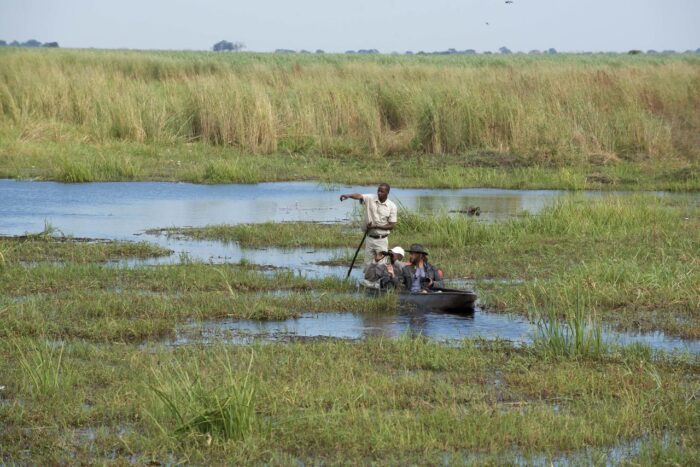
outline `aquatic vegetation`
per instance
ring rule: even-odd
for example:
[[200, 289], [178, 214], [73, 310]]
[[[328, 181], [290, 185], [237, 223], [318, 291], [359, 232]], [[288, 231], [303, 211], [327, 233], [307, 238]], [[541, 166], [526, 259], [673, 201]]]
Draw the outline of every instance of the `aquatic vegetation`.
[[562, 320], [559, 313], [553, 310], [548, 310], [538, 318], [537, 323], [538, 331], [534, 340], [534, 348], [547, 357], [570, 357], [599, 358], [609, 352], [608, 345], [603, 343], [602, 336], [602, 325], [595, 317], [587, 313], [587, 306], [578, 293], [575, 306]]
[[353, 235], [357, 236], [358, 228], [353, 228], [346, 225], [299, 222], [286, 222], [282, 223], [266, 222], [254, 224], [214, 225], [202, 227], [193, 227], [181, 228], [177, 227], [148, 230], [148, 234], [162, 234], [171, 237], [179, 237], [196, 240], [215, 240], [225, 242], [237, 242], [246, 247], [265, 247], [274, 246], [288, 248], [304, 246], [311, 246], [323, 248], [342, 246], [346, 245], [348, 236]]
[[253, 357], [252, 353], [248, 369], [242, 380], [238, 380], [230, 361], [222, 360], [216, 368], [207, 369], [216, 374], [216, 379], [220, 381], [218, 386], [211, 386], [203, 381], [200, 369], [196, 363], [191, 375], [178, 360], [172, 360], [166, 365], [153, 370], [153, 382], [148, 387], [163, 405], [148, 413], [162, 431], [169, 433], [164, 426], [166, 417], [175, 419], [175, 427], [172, 434], [181, 435], [194, 431], [224, 440], [242, 440], [251, 435], [258, 424], [255, 411], [256, 399], [255, 384], [250, 380]]
[[49, 225], [42, 233], [13, 237], [0, 237], [0, 263], [7, 265], [25, 262], [46, 262], [89, 263], [106, 262], [137, 258], [141, 259], [168, 256], [172, 254], [171, 250], [147, 242], [109, 241], [94, 239], [75, 238], [68, 236], [54, 236], [57, 230]]
[[[0, 374], [10, 376], [1, 383], [7, 386], [0, 409], [4, 429], [0, 433], [0, 451], [6, 460], [28, 459], [44, 464], [66, 460], [130, 460], [140, 463], [156, 460], [251, 464], [280, 462], [294, 458], [305, 463], [338, 463], [351, 458], [380, 463], [429, 463], [479, 452], [498, 463], [511, 461], [514, 450], [526, 458], [543, 455], [547, 459], [585, 448], [604, 450], [627, 440], [649, 437], [649, 449], [659, 452], [652, 440], [662, 439], [667, 432], [687, 440], [666, 456], [686, 459], [697, 433], [698, 406], [692, 397], [697, 391], [698, 361], [658, 363], [611, 357], [593, 360], [545, 359], [529, 349], [518, 349], [505, 342], [489, 344], [467, 340], [462, 347], [446, 346], [424, 338], [403, 337], [397, 340], [373, 338], [361, 342], [319, 341], [243, 346], [218, 345], [172, 348], [156, 345], [144, 348], [118, 342], [97, 345], [74, 339], [65, 340], [64, 364], [80, 375], [63, 395], [61, 405], [50, 399], [30, 398], [15, 382], [17, 349], [0, 343]], [[94, 428], [94, 436], [76, 439], [73, 430]], [[164, 393], [176, 412], [149, 385]], [[27, 429], [33, 436], [19, 437]]]
[[70, 370], [66, 368], [63, 360], [64, 350], [64, 343], [53, 345], [42, 340], [15, 340], [14, 345], [18, 354], [18, 363], [23, 375], [22, 386], [29, 393], [40, 396], [51, 396], [56, 395], [61, 391], [69, 388], [72, 382], [72, 376]]

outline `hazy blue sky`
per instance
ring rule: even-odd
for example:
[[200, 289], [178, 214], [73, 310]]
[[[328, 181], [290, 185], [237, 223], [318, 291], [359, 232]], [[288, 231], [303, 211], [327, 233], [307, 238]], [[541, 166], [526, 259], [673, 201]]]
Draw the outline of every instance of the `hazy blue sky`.
[[241, 1], [209, 0], [129, 0], [111, 1], [89, 0], [0, 0], [0, 39], [22, 41], [33, 38], [43, 42], [58, 41], [62, 47], [128, 48], [151, 49], [206, 49], [220, 39], [244, 42], [250, 51], [269, 51], [280, 48], [338, 51], [363, 48], [376, 48], [383, 52], [456, 49], [495, 50], [504, 45], [514, 50], [544, 49], [554, 47], [561, 51], [625, 51], [631, 49], [695, 49], [700, 47], [700, 0], [515, 0], [507, 5], [504, 0], [357, 0], [341, 2], [330, 0], [263, 0]]

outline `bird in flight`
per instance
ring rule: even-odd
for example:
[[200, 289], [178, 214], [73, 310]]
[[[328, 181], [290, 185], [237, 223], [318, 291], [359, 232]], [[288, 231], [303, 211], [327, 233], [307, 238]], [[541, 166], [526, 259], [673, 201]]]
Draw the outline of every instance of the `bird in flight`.
[[506, 0], [505, 3], [508, 4], [512, 4], [513, 2], [513, 0]]

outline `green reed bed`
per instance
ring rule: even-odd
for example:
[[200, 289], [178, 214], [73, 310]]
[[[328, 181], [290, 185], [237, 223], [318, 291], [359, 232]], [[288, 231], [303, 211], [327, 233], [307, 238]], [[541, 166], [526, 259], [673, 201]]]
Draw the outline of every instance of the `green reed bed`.
[[376, 181], [381, 172], [392, 183], [415, 186], [483, 186], [584, 188], [594, 186], [643, 186], [670, 189], [698, 189], [698, 86], [697, 73], [700, 62], [695, 55], [653, 57], [599, 56], [519, 57], [283, 57], [273, 54], [238, 54], [226, 57], [207, 53], [167, 54], [156, 52], [2, 50], [0, 56], [0, 156], [0, 176], [49, 178], [72, 182], [103, 180], [168, 179], [214, 183], [304, 179], [322, 179], [348, 183]]
[[334, 277], [312, 280], [299, 276], [287, 271], [264, 273], [249, 265], [210, 265], [196, 262], [188, 264], [138, 267], [109, 267], [93, 264], [39, 264], [28, 267], [18, 265], [8, 266], [0, 270], [0, 292], [10, 296], [22, 296], [35, 294], [74, 291], [109, 290], [127, 290], [170, 293], [203, 292], [213, 291], [228, 292], [232, 288], [238, 292], [284, 290], [311, 291], [311, 290], [345, 292], [354, 290], [353, 285]]
[[172, 254], [171, 250], [146, 242], [107, 241], [94, 239], [85, 239], [66, 237], [29, 235], [17, 237], [0, 237], [0, 251], [2, 255], [0, 263], [6, 266], [20, 262], [53, 262], [88, 263], [116, 261], [126, 259], [142, 259], [168, 256]]
[[[643, 458], [686, 459], [697, 453], [699, 406], [693, 401], [699, 385], [697, 360], [673, 360], [653, 361], [628, 353], [578, 359], [547, 359], [536, 350], [514, 349], [508, 344], [481, 345], [466, 340], [461, 347], [448, 347], [423, 338], [403, 338], [395, 340], [373, 338], [363, 342], [338, 341], [236, 346], [149, 347], [148, 352], [124, 343], [96, 345], [76, 340], [65, 340], [59, 380], [71, 388], [42, 396], [23, 386], [28, 371], [18, 364], [18, 347], [0, 342], [2, 385], [0, 455], [5, 462], [46, 463], [94, 461], [276, 464], [365, 462], [394, 463], [434, 463], [449, 459], [483, 458], [499, 464], [540, 457], [549, 459], [586, 448], [598, 452], [622, 442], [645, 438]], [[672, 440], [662, 450], [658, 444], [666, 435]], [[94, 435], [80, 437], [91, 429]]]
[[177, 326], [189, 321], [197, 321], [225, 319], [284, 320], [294, 318], [305, 312], [325, 312], [390, 313], [397, 307], [396, 298], [390, 295], [375, 299], [369, 299], [361, 295], [328, 292], [320, 293], [296, 292], [284, 295], [255, 293], [203, 292], [190, 291], [179, 293], [142, 294], [137, 290], [126, 289], [118, 291], [76, 291], [68, 293], [41, 294], [7, 300], [0, 300], [4, 318], [0, 326], [0, 336], [32, 336], [47, 335], [55, 338], [77, 337], [93, 341], [142, 341], [146, 339], [161, 339], [175, 336]]
[[[0, 55], [5, 71], [1, 76], [0, 113], [29, 139], [63, 134], [61, 126], [96, 141], [117, 140], [168, 143], [201, 140], [210, 144], [240, 147], [248, 153], [311, 152], [336, 154], [363, 153], [419, 152], [433, 154], [458, 153], [471, 148], [506, 150], [544, 160], [582, 154], [634, 155], [640, 152], [662, 158], [686, 145], [697, 151], [687, 139], [697, 127], [697, 71], [700, 61], [694, 56], [650, 58], [625, 57], [596, 59], [495, 57], [459, 58], [444, 67], [446, 60], [418, 60], [391, 57], [380, 63], [374, 60], [308, 59], [295, 63], [271, 54], [221, 58], [207, 53], [175, 56], [141, 52], [35, 51], [11, 50]], [[211, 64], [217, 72], [191, 66], [198, 60]], [[153, 68], [170, 70], [153, 74]]]

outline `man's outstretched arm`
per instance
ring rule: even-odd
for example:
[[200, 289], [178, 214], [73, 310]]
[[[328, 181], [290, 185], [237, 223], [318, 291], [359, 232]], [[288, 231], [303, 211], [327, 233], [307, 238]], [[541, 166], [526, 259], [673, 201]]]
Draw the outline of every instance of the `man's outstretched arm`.
[[349, 198], [360, 201], [364, 200], [362, 194], [357, 193], [353, 193], [351, 194], [344, 194], [340, 196], [340, 200], [341, 202]]

